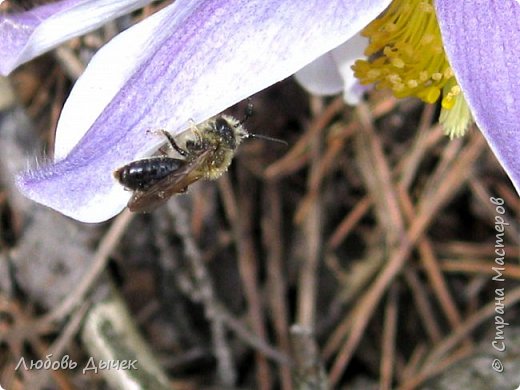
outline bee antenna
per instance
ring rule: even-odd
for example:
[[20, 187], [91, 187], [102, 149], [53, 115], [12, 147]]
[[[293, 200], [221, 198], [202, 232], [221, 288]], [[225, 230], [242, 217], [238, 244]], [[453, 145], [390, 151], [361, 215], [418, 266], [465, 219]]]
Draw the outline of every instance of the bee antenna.
[[[261, 139], [278, 143], [288, 146], [288, 143], [285, 141], [280, 139], [267, 136], [258, 134], [251, 133], [247, 133], [247, 138], [252, 138]], [[248, 100], [248, 103], [246, 108], [244, 118], [239, 122], [239, 126], [245, 123], [253, 114], [253, 103], [251, 98], [249, 96]]]
[[248, 98], [248, 102], [243, 119], [239, 122], [239, 125], [241, 125], [245, 123], [253, 114], [253, 106], [252, 99], [250, 98]]
[[261, 139], [278, 143], [288, 146], [288, 143], [284, 140], [267, 136], [259, 134], [248, 133], [248, 138], [252, 138]]

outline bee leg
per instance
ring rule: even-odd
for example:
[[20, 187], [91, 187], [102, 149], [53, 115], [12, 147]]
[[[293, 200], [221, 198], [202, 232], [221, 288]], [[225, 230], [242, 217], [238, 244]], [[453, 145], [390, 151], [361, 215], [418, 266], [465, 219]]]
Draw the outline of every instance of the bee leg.
[[162, 130], [159, 130], [167, 139], [169, 143], [175, 151], [177, 151], [181, 156], [185, 157], [188, 155], [187, 151], [186, 151], [179, 146], [176, 142], [174, 138], [170, 133], [166, 131], [161, 129]]
[[192, 120], [194, 119], [190, 119], [189, 124], [190, 122], [190, 128], [192, 132], [196, 135], [197, 139], [198, 139], [197, 144], [201, 144], [202, 142], [202, 137], [201, 132], [194, 121]]
[[[157, 129], [159, 130], [148, 130], [145, 132], [150, 133], [156, 135], [160, 135], [165, 136], [168, 141], [168, 142], [173, 149], [178, 152], [181, 156], [185, 157], [188, 153], [178, 145], [171, 134], [165, 130], [161, 129]], [[163, 155], [166, 155], [165, 148], [164, 150], [162, 146], [159, 150]]]
[[253, 105], [251, 97], [250, 96], [247, 100], [248, 102], [244, 115], [243, 119], [239, 121], [240, 126], [241, 125], [245, 123], [253, 114]]

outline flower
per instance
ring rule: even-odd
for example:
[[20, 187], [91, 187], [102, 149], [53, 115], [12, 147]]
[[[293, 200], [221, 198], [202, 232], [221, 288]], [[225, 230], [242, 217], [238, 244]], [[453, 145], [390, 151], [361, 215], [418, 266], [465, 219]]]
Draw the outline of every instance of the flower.
[[[520, 60], [518, 56], [520, 33], [520, 4], [519, 0], [459, 2], [436, 0], [433, 5], [431, 0], [394, 0], [384, 14], [366, 27], [362, 33], [371, 38], [364, 53], [357, 51], [358, 60], [353, 68], [363, 84], [376, 83], [376, 88], [390, 88], [396, 97], [415, 96], [431, 104], [442, 97], [442, 107], [440, 120], [450, 138], [462, 136], [471, 121], [475, 121], [518, 192], [520, 194], [520, 108], [516, 103], [520, 97], [519, 82]], [[306, 78], [297, 78], [313, 93], [326, 94], [347, 85], [348, 72], [334, 67], [355, 57], [350, 50], [348, 59], [340, 56], [335, 49], [334, 64], [328, 63], [321, 57], [308, 66], [314, 73], [329, 75], [327, 82], [320, 82], [319, 78], [313, 79], [311, 84]], [[338, 73], [342, 75], [334, 86], [330, 76]]]
[[[176, 2], [120, 34], [98, 52], [76, 84], [64, 108], [58, 124], [54, 163], [24, 173], [16, 179], [20, 190], [28, 197], [81, 221], [98, 222], [110, 218], [123, 209], [130, 195], [112, 177], [113, 170], [128, 162], [151, 152], [163, 141], [150, 131], [163, 127], [175, 135], [187, 128], [190, 119], [200, 122], [260, 90], [293, 74], [317, 60], [329, 56], [328, 64], [340, 64], [340, 70], [327, 80], [329, 93], [352, 87], [346, 84], [344, 56], [348, 41], [387, 7], [390, 1], [365, 1], [319, 0], [300, 2], [277, 0], [177, 0]], [[463, 92], [473, 116], [516, 188], [520, 192], [520, 161], [517, 157], [520, 144], [519, 109], [513, 103], [518, 100], [520, 60], [515, 54], [520, 37], [520, 3], [514, 0], [462, 2], [444, 1], [435, 2], [444, 48], [457, 82]], [[0, 33], [9, 41], [0, 48], [2, 58], [17, 56], [26, 61], [30, 56], [13, 53], [23, 40], [32, 42], [31, 53], [39, 53], [37, 31], [30, 34], [23, 28], [7, 30], [7, 26], [22, 23], [4, 16], [0, 20]], [[73, 24], [66, 18], [76, 5], [98, 7], [98, 1], [81, 1], [75, 0], [49, 4], [45, 15], [52, 19], [52, 7], [62, 7], [59, 26]], [[44, 31], [59, 35], [61, 29], [40, 27]]]
[[413, 0], [407, 1], [395, 0], [381, 17], [372, 22], [362, 32], [372, 39], [365, 52], [366, 56], [374, 56], [369, 60], [357, 60], [353, 67], [355, 74], [364, 84], [375, 83], [379, 89], [389, 88], [397, 98], [415, 96], [428, 103], [435, 103], [442, 95], [440, 122], [444, 124], [446, 133], [452, 138], [462, 136], [472, 120], [469, 109], [446, 56], [435, 11], [431, 0]]

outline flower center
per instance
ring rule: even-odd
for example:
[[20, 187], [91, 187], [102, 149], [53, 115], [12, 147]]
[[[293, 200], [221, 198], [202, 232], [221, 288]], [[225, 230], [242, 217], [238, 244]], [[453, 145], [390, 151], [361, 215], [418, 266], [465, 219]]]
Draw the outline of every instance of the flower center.
[[[357, 60], [353, 67], [354, 73], [363, 85], [375, 83], [377, 89], [389, 88], [397, 98], [416, 97], [428, 103], [434, 103], [443, 95], [441, 103], [443, 112], [458, 106], [456, 118], [453, 112], [444, 113], [444, 117], [449, 117], [450, 121], [442, 121], [450, 137], [462, 135], [471, 120], [469, 109], [460, 110], [461, 105], [467, 106], [460, 88], [457, 83], [445, 54], [432, 0], [394, 0], [386, 11], [363, 30], [361, 34], [371, 39], [365, 53], [369, 60]], [[456, 131], [451, 127], [456, 124]], [[460, 113], [468, 113], [461, 117]]]

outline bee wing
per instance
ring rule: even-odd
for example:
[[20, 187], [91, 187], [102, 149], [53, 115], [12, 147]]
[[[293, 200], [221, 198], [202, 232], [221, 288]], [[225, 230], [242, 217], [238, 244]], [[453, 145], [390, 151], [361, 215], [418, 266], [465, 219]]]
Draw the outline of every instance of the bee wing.
[[185, 165], [176, 170], [153, 185], [145, 190], [141, 190], [135, 191], [128, 203], [128, 208], [133, 212], [150, 212], [167, 201], [172, 195], [185, 192], [188, 186], [203, 177], [198, 168], [204, 163], [209, 151], [207, 151], [199, 156], [192, 162]]

